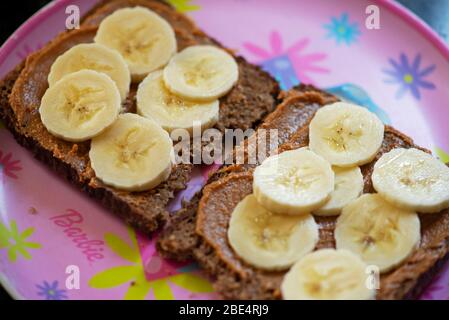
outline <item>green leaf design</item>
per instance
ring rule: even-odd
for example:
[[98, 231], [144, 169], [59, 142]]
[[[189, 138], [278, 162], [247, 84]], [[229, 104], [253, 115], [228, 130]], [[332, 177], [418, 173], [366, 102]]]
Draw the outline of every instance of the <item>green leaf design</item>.
[[137, 240], [136, 235], [136, 231], [135, 233], [134, 229], [129, 226], [128, 225], [127, 229], [129, 237], [131, 240], [133, 248], [135, 248], [138, 253], [139, 253]]
[[16, 249], [25, 259], [30, 260], [32, 258], [28, 251], [24, 248], [26, 247], [21, 246], [17, 246]]
[[31, 228], [27, 228], [26, 230], [21, 233], [20, 237], [21, 239], [25, 239], [31, 236], [34, 232], [34, 228], [30, 227]]
[[204, 293], [213, 292], [213, 288], [209, 281], [197, 275], [189, 273], [184, 273], [173, 276], [169, 278], [171, 282], [184, 289], [188, 290], [193, 293]]
[[173, 300], [174, 298], [172, 291], [166, 279], [159, 279], [161, 280], [156, 280], [151, 282], [151, 285], [154, 291], [154, 295], [157, 301], [158, 300]]
[[122, 258], [133, 263], [137, 263], [140, 259], [139, 252], [137, 248], [137, 246], [134, 248], [130, 247], [127, 243], [117, 236], [111, 233], [107, 233], [106, 235], [105, 233], [105, 240], [107, 244], [111, 249], [112, 251]]
[[144, 274], [142, 269], [142, 271], [138, 276], [136, 279], [135, 283], [131, 285], [130, 286], [125, 295], [124, 299], [127, 300], [144, 300], [148, 293], [151, 288], [151, 283], [149, 283], [146, 279]]
[[443, 150], [437, 147], [435, 147], [435, 151], [437, 155], [443, 163], [449, 163], [449, 154], [447, 153]]
[[8, 248], [8, 258], [10, 262], [16, 262], [18, 255], [18, 253], [28, 260], [32, 258], [31, 254], [28, 252], [27, 248], [34, 249], [42, 248], [39, 243], [31, 242], [24, 241], [33, 234], [35, 228], [28, 228], [21, 233], [19, 231], [17, 224], [15, 220], [11, 220], [9, 228], [4, 224], [0, 222], [0, 249], [4, 248]]
[[111, 268], [101, 272], [95, 275], [90, 279], [88, 283], [90, 287], [95, 288], [102, 289], [115, 287], [134, 280], [141, 270], [141, 267], [132, 265], [134, 266], [120, 266]]
[[20, 238], [20, 237], [16, 221], [15, 220], [11, 220], [10, 225], [10, 232], [11, 236], [15, 238], [16, 239]]
[[17, 258], [17, 256], [15, 248], [10, 248], [7, 253], [8, 253], [8, 258], [11, 262], [15, 262]]
[[176, 10], [183, 13], [191, 11], [195, 11], [200, 9], [200, 6], [191, 4], [191, 1], [193, 0], [167, 0]]
[[26, 242], [25, 241], [24, 246], [32, 249], [38, 249], [42, 247], [42, 245], [38, 243], [32, 242]]
[[4, 224], [0, 222], [0, 248], [4, 248], [8, 246], [9, 244], [10, 233], [8, 229]]

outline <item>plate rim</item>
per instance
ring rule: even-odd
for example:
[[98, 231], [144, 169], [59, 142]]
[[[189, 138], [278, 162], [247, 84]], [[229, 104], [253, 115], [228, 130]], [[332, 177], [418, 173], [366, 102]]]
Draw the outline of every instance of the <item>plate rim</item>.
[[374, 0], [374, 2], [384, 7], [391, 12], [403, 20], [410, 26], [415, 29], [434, 46], [436, 50], [442, 54], [445, 59], [449, 62], [449, 46], [436, 31], [431, 28], [423, 19], [418, 16], [412, 11], [408, 9], [400, 3], [393, 0]]

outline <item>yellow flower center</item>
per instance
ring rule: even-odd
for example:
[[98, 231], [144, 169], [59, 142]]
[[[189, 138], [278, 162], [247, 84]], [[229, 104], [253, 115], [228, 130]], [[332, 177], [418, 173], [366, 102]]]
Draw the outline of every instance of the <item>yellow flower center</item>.
[[408, 73], [409, 74], [405, 74], [403, 78], [404, 82], [408, 84], [412, 83], [414, 79], [412, 75]]

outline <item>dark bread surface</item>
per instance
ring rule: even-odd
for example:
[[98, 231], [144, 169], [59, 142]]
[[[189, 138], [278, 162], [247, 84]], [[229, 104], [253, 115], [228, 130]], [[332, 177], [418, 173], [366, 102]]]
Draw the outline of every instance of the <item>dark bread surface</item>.
[[[292, 135], [306, 125], [318, 108], [323, 105], [337, 101], [339, 100], [335, 97], [308, 85], [301, 85], [287, 92], [283, 92], [279, 97], [281, 102], [272, 113], [268, 115], [260, 125], [258, 129], [278, 129], [278, 134], [279, 144], [284, 144], [290, 139]], [[196, 213], [202, 192], [200, 191], [196, 196], [189, 201], [183, 203], [182, 208], [170, 217], [167, 224], [158, 239], [157, 246], [161, 254], [168, 258], [179, 260], [185, 260], [193, 257], [193, 251], [197, 246], [199, 242], [199, 238], [195, 231]], [[230, 165], [222, 168], [208, 179], [208, 183], [215, 181], [231, 172], [242, 170], [243, 167], [253, 167], [250, 165]], [[268, 153], [274, 147], [269, 145]], [[242, 147], [246, 149], [246, 143]]]
[[[10, 72], [0, 83], [0, 117], [19, 144], [31, 151], [36, 158], [43, 162], [57, 174], [69, 181], [118, 215], [128, 223], [140, 229], [148, 232], [157, 229], [167, 216], [166, 207], [169, 200], [174, 197], [174, 192], [184, 188], [190, 177], [191, 167], [187, 165], [180, 165], [175, 168], [169, 178], [156, 189], [152, 190], [148, 193], [132, 193], [122, 192], [97, 184], [94, 188], [89, 183], [79, 172], [87, 162], [86, 158], [88, 145], [78, 144], [68, 149], [66, 144], [62, 142], [53, 149], [48, 149], [34, 136], [26, 133], [26, 128], [20, 126], [17, 122], [13, 110], [9, 107], [9, 98], [14, 84], [22, 69], [20, 64], [16, 69]], [[59, 152], [70, 160], [55, 156], [55, 152]]]
[[[80, 29], [62, 33], [39, 51], [29, 56], [25, 62], [8, 74], [0, 84], [1, 94], [0, 115], [18, 142], [55, 171], [122, 218], [128, 223], [146, 233], [150, 233], [156, 230], [165, 222], [168, 215], [166, 207], [169, 201], [174, 198], [176, 192], [185, 188], [190, 177], [192, 164], [181, 164], [174, 167], [168, 180], [152, 190], [141, 192], [125, 192], [106, 186], [97, 179], [90, 165], [88, 154], [91, 142], [76, 143], [66, 142], [51, 135], [42, 124], [38, 111], [40, 100], [48, 87], [47, 78], [51, 65], [58, 56], [76, 44], [92, 42], [99, 23], [105, 17], [120, 8], [139, 5], [147, 7], [161, 15], [171, 24], [175, 31], [179, 50], [194, 44], [220, 44], [205, 34], [187, 17], [177, 12], [170, 6], [163, 2], [155, 0], [112, 0], [102, 2], [92, 9], [84, 18]], [[278, 85], [268, 74], [257, 67], [248, 63], [242, 57], [237, 57], [240, 74], [238, 82], [234, 88], [220, 100], [220, 119], [216, 126], [220, 130], [227, 128], [239, 128], [244, 129], [252, 127], [274, 108], [278, 91]], [[136, 85], [132, 85], [129, 96], [123, 105], [124, 111], [135, 112], [135, 99]]]
[[[244, 197], [252, 192], [252, 174], [254, 167], [234, 165], [221, 169], [211, 177], [211, 181], [206, 185], [201, 194], [197, 196], [181, 210], [181, 215], [177, 218], [182, 226], [170, 227], [184, 233], [188, 230], [186, 238], [191, 240], [183, 244], [190, 244], [188, 252], [186, 246], [177, 246], [176, 238], [182, 239], [183, 235], [175, 233], [159, 238], [159, 249], [167, 256], [176, 257], [167, 253], [168, 249], [182, 250], [178, 257], [192, 257], [213, 277], [215, 289], [226, 299], [281, 299], [280, 286], [284, 272], [268, 272], [257, 269], [243, 262], [229, 246], [227, 238], [227, 231], [230, 217], [234, 208]], [[388, 273], [381, 275], [380, 289], [377, 293], [377, 299], [409, 299], [418, 297], [447, 259], [449, 248], [449, 209], [437, 214], [420, 214], [421, 230], [421, 244], [400, 266]], [[384, 153], [396, 147], [418, 148], [411, 139], [391, 127], [386, 126], [383, 144], [375, 160], [361, 167], [364, 178], [364, 193], [374, 192], [371, 181], [371, 175], [375, 161]], [[334, 234], [336, 217], [314, 217], [320, 228], [320, 239], [315, 249], [335, 247]], [[291, 134], [285, 143], [280, 146], [280, 151], [291, 150], [308, 145], [308, 129], [307, 125]], [[191, 216], [187, 213], [197, 213]]]

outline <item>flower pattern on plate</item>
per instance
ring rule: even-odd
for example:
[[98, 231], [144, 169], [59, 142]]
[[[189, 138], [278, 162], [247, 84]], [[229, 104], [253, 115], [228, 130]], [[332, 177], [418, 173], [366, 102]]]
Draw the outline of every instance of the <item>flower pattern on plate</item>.
[[34, 228], [31, 227], [26, 229], [22, 232], [19, 232], [16, 221], [12, 220], [9, 228], [4, 224], [0, 221], [0, 249], [7, 249], [8, 260], [11, 262], [16, 262], [18, 254], [21, 254], [25, 259], [30, 260], [32, 257], [28, 250], [29, 249], [37, 249], [41, 248], [41, 244], [34, 242], [30, 242], [26, 240], [34, 233]]
[[356, 43], [361, 33], [358, 24], [349, 20], [349, 16], [347, 13], [343, 13], [340, 17], [332, 17], [330, 23], [324, 25], [324, 28], [328, 31], [327, 38], [332, 38], [336, 40], [337, 45], [343, 44], [350, 45]]
[[313, 80], [309, 76], [310, 73], [326, 73], [330, 72], [327, 68], [316, 65], [326, 59], [327, 55], [324, 53], [304, 53], [303, 51], [310, 45], [310, 38], [301, 38], [286, 49], [283, 48], [283, 41], [279, 31], [273, 31], [270, 35], [269, 41], [270, 49], [267, 50], [251, 42], [245, 42], [243, 45], [246, 50], [261, 60], [258, 62], [262, 65], [263, 69], [270, 73], [279, 82], [282, 89], [288, 89], [300, 83], [308, 83], [313, 84]]
[[369, 110], [377, 115], [382, 122], [386, 124], [390, 124], [391, 122], [390, 118], [383, 108], [379, 107], [362, 87], [352, 83], [347, 83], [333, 87], [325, 88], [326, 91], [331, 93], [337, 96], [342, 100], [351, 102], [358, 105], [366, 107]]
[[390, 77], [383, 82], [390, 84], [399, 85], [399, 88], [396, 94], [396, 98], [402, 98], [406, 92], [410, 92], [416, 100], [420, 100], [421, 96], [420, 89], [432, 90], [436, 88], [435, 84], [425, 79], [435, 71], [436, 65], [434, 64], [421, 67], [421, 61], [422, 59], [421, 54], [417, 54], [413, 60], [408, 58], [404, 53], [401, 53], [398, 61], [391, 58], [388, 60], [392, 69], [386, 69], [382, 71]]
[[[445, 121], [449, 116], [449, 108], [444, 108], [445, 92], [443, 84], [448, 82], [449, 66], [445, 48], [438, 49], [434, 40], [419, 32], [419, 24], [405, 20], [387, 8], [383, 8], [381, 20], [382, 28], [375, 31], [364, 31], [363, 17], [359, 1], [349, 1], [343, 10], [337, 8], [333, 1], [284, 0], [281, 5], [275, 0], [225, 0], [221, 1], [199, 0], [171, 0], [181, 12], [185, 3], [188, 13], [202, 29], [225, 44], [261, 64], [266, 61], [266, 66], [282, 76], [284, 88], [299, 82], [307, 82], [307, 77], [319, 84], [334, 88], [341, 96], [354, 99], [373, 111], [371, 103], [360, 94], [360, 88], [371, 97], [373, 103], [382, 108], [395, 126], [399, 123], [404, 127], [404, 131], [426, 147], [437, 145], [442, 151], [435, 150], [443, 161], [449, 161], [449, 132]], [[125, 224], [121, 224], [115, 217], [88, 200], [44, 167], [36, 162], [29, 153], [15, 142], [11, 134], [6, 129], [0, 129], [0, 150], [6, 153], [12, 153], [12, 160], [20, 160], [20, 166], [24, 169], [11, 171], [18, 179], [8, 177], [0, 168], [0, 218], [9, 230], [11, 220], [15, 221], [20, 232], [30, 226], [30, 222], [38, 223], [36, 230], [28, 240], [40, 243], [44, 249], [37, 250], [27, 249], [33, 260], [25, 260], [19, 252], [15, 264], [9, 261], [7, 248], [0, 248], [1, 282], [18, 294], [15, 298], [44, 299], [46, 295], [38, 296], [36, 284], [44, 286], [43, 281], [47, 280], [49, 288], [57, 278], [59, 289], [65, 289], [64, 280], [54, 276], [64, 271], [60, 267], [74, 263], [80, 266], [83, 273], [81, 289], [75, 292], [67, 289], [66, 295], [71, 299], [123, 299], [130, 285], [140, 281], [116, 281], [120, 284], [100, 290], [91, 287], [86, 283], [96, 275], [118, 266], [140, 266], [141, 284], [151, 283], [150, 288], [142, 294], [147, 298], [154, 299], [155, 287], [159, 297], [164, 295], [164, 287], [168, 297], [191, 299], [213, 298], [218, 297], [213, 293], [192, 293], [171, 281], [170, 277], [180, 274], [191, 284], [184, 274], [198, 274], [191, 265], [180, 267], [159, 259], [154, 253], [154, 240], [150, 241], [148, 256], [140, 246], [140, 262], [128, 262], [106, 246], [104, 252], [104, 260], [98, 264], [91, 264], [79, 255], [75, 248], [67, 246], [51, 246], [64, 235], [56, 233], [52, 224], [45, 222], [46, 212], [57, 212], [62, 208], [82, 205], [92, 214], [86, 222], [86, 227], [98, 239], [104, 240], [105, 233], [112, 231], [132, 247]], [[27, 29], [25, 33], [15, 33], [14, 41], [0, 50], [4, 57], [0, 72], [5, 75], [28, 54], [49, 41], [52, 37], [49, 31], [58, 32], [64, 29], [64, 17], [59, 6], [53, 6], [46, 10], [42, 10], [24, 24]], [[403, 51], [412, 63], [417, 52], [422, 54], [421, 73], [429, 64], [436, 64], [437, 68], [422, 78], [436, 85], [438, 89], [430, 90], [418, 87], [422, 97], [419, 101], [407, 89], [403, 100], [396, 100], [395, 94], [403, 82], [383, 83], [384, 69], [397, 70], [387, 61], [390, 57], [400, 63], [399, 55]], [[332, 15], [341, 20], [342, 11], [348, 13], [348, 22], [358, 22], [361, 33], [349, 47], [343, 40], [338, 47], [336, 38], [325, 38], [328, 31], [323, 24], [330, 24]], [[305, 39], [310, 39], [296, 54], [302, 56], [311, 53], [326, 53], [326, 58], [315, 60], [312, 66], [330, 68], [331, 72], [321, 73], [305, 68], [295, 69], [295, 56], [289, 54], [284, 61], [288, 46]], [[431, 293], [433, 299], [449, 299], [449, 263], [443, 269], [435, 291]], [[279, 42], [274, 35], [270, 37], [271, 30], [276, 30], [284, 45], [278, 55], [273, 49]], [[43, 186], [58, 197], [40, 197], [34, 192], [41, 190]], [[73, 4], [86, 8], [92, 6], [92, 0], [72, 0]], [[200, 187], [204, 172], [197, 171], [193, 190]], [[259, 49], [256, 54], [241, 45], [248, 41]], [[39, 207], [39, 215], [26, 214], [30, 207]], [[279, 58], [281, 67], [286, 59], [289, 64], [284, 70], [273, 64]], [[182, 196], [175, 198], [172, 203], [181, 203]], [[167, 272], [158, 268], [169, 263]], [[200, 10], [192, 11], [192, 6], [201, 6]], [[347, 59], [347, 52], [351, 49], [351, 59]], [[299, 75], [298, 70], [303, 71], [306, 77]], [[140, 290], [131, 289], [131, 294]]]
[[171, 4], [174, 8], [175, 7], [177, 11], [184, 13], [186, 12], [195, 11], [200, 9], [200, 6], [198, 5], [192, 4], [192, 0], [167, 0], [167, 2]]
[[[0, 174], [2, 173], [8, 177], [13, 179], [17, 179], [18, 177], [16, 173], [23, 169], [20, 165], [20, 160], [13, 160], [12, 158], [12, 154], [10, 153], [5, 154], [5, 153], [0, 150]], [[1, 180], [1, 175], [0, 178]]]
[[36, 286], [38, 290], [37, 294], [42, 297], [46, 300], [65, 300], [69, 298], [66, 294], [66, 290], [58, 288], [58, 281], [56, 281], [56, 280], [51, 283], [50, 283], [44, 280], [42, 284], [37, 284]]
[[175, 298], [172, 290], [170, 286], [172, 284], [185, 289], [193, 293], [204, 293], [213, 291], [212, 287], [208, 281], [202, 277], [192, 272], [184, 266], [176, 267], [160, 257], [156, 251], [144, 262], [140, 253], [136, 234], [131, 228], [127, 228], [132, 245], [130, 246], [127, 242], [111, 233], [105, 234], [105, 242], [112, 251], [131, 264], [122, 265], [110, 268], [94, 275], [89, 281], [89, 286], [98, 289], [106, 289], [116, 287], [127, 283], [129, 286], [124, 296], [125, 300], [144, 300], [152, 289], [156, 300], [170, 300]]
[[435, 147], [435, 152], [436, 154], [443, 163], [449, 163], [449, 154], [440, 148], [439, 147]]

